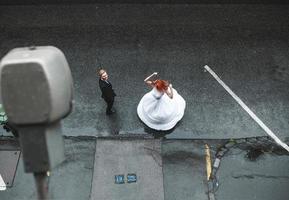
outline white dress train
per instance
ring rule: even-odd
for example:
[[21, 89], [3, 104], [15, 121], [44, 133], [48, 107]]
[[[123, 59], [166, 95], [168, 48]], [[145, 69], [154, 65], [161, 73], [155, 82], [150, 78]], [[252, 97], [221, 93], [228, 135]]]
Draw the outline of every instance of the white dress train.
[[149, 127], [153, 129], [158, 130], [164, 131], [172, 129], [183, 117], [186, 104], [185, 100], [181, 97], [175, 89], [173, 89], [173, 97], [172, 99], [162, 92], [159, 91], [154, 87], [151, 91], [145, 94], [140, 101], [137, 108], [137, 113], [140, 119]]

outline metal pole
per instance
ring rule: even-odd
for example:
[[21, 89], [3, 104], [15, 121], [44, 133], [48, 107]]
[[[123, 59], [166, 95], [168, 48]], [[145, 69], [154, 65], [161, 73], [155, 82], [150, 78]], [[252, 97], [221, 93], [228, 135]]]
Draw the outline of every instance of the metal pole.
[[34, 176], [37, 190], [38, 200], [48, 200], [48, 187], [47, 172], [37, 172], [39, 173], [34, 173]]

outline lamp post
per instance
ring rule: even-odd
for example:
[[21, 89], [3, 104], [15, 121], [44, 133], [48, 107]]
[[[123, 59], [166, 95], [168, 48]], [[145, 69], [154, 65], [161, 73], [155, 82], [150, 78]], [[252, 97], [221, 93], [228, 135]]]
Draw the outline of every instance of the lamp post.
[[47, 172], [64, 160], [64, 147], [61, 129], [61, 119], [67, 116], [72, 111], [73, 96], [73, 86], [71, 73], [68, 64], [64, 55], [58, 48], [51, 46], [44, 46], [40, 47], [30, 47], [12, 49], [8, 54], [3, 57], [0, 63], [0, 84], [2, 103], [10, 123], [14, 124], [19, 136], [20, 144], [23, 157], [25, 173], [34, 173], [38, 194], [38, 199], [48, 199]]

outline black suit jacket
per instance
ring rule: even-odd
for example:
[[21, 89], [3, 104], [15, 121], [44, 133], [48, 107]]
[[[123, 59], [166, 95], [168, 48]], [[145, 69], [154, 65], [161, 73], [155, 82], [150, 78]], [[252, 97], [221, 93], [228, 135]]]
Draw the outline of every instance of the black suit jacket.
[[102, 94], [102, 96], [101, 97], [105, 99], [107, 101], [113, 100], [116, 95], [113, 89], [112, 90], [112, 86], [109, 82], [108, 84], [107, 82], [100, 79], [99, 80], [99, 86], [101, 90]]

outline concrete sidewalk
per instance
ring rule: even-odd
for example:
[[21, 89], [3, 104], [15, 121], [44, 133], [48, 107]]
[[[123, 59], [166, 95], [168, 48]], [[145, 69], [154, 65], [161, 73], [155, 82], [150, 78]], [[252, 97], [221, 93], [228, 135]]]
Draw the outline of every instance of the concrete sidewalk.
[[[205, 149], [204, 144], [210, 144], [212, 158], [227, 140], [163, 140], [132, 138], [112, 139], [97, 139], [90, 137], [70, 137], [65, 139], [65, 148], [66, 160], [60, 165], [53, 169], [49, 178], [49, 191], [51, 200], [88, 200], [109, 199], [126, 200], [130, 199], [137, 200], [149, 199], [158, 200], [174, 200], [178, 199], [187, 200], [208, 200], [208, 183], [206, 179]], [[254, 161], [249, 161], [246, 155], [251, 147], [257, 147], [262, 144], [261, 140], [257, 142], [251, 139], [247, 140], [236, 141], [236, 146], [230, 148], [228, 152], [222, 157], [219, 167], [215, 175], [219, 184], [213, 192], [217, 200], [241, 200], [245, 199], [268, 200], [283, 200], [289, 198], [287, 187], [289, 183], [288, 172], [289, 157], [269, 142], [264, 142], [264, 152]], [[13, 186], [5, 191], [0, 191], [0, 200], [33, 200], [37, 198], [33, 175], [24, 173], [22, 158], [18, 166]], [[123, 174], [126, 178], [128, 173], [136, 174], [138, 182], [132, 183], [115, 184], [114, 176]], [[2, 147], [6, 148], [12, 140], [8, 140]]]
[[[164, 200], [163, 174], [162, 169], [161, 144], [159, 140], [113, 140], [99, 139], [96, 146], [94, 170], [91, 196], [91, 200], [107, 199], [112, 200], [145, 200], [149, 199], [158, 200]], [[137, 178], [137, 182], [133, 183], [115, 184], [115, 175], [122, 175], [127, 176], [127, 174], [136, 174]]]
[[247, 157], [247, 150], [236, 148], [232, 148], [222, 159], [217, 173], [218, 187], [215, 194], [217, 200], [242, 200], [246, 199], [255, 200], [282, 200], [289, 199], [289, 193], [288, 189], [289, 181], [289, 154], [278, 155], [270, 152], [263, 152], [255, 161], [250, 161]]
[[162, 145], [164, 184], [165, 196], [165, 200], [208, 200], [208, 187], [206, 177], [206, 170], [205, 149], [204, 142], [200, 141], [184, 140], [164, 140]]

